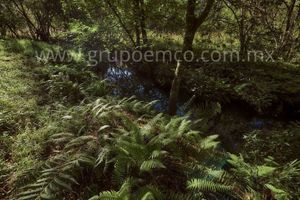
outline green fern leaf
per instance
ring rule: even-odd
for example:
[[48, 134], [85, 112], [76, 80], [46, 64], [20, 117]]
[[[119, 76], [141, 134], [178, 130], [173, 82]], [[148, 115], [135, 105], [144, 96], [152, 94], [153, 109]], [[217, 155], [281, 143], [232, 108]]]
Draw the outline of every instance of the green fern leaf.
[[143, 171], [151, 171], [152, 169], [165, 168], [167, 168], [158, 160], [152, 159], [154, 160], [150, 160], [144, 161], [140, 167], [140, 170]]
[[229, 186], [221, 184], [215, 183], [214, 182], [200, 179], [194, 179], [188, 182], [188, 186], [187, 188], [192, 190], [196, 190], [204, 192], [216, 192], [225, 193], [230, 192], [233, 190], [233, 186]]

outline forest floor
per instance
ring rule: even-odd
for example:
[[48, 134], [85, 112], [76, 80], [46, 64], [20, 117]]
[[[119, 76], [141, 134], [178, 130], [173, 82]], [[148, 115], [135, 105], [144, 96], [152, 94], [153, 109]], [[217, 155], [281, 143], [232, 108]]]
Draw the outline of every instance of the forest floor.
[[[36, 85], [31, 71], [33, 66], [25, 57], [19, 54], [9, 53], [2, 49], [1, 48], [0, 55], [0, 121], [0, 132], [2, 133], [0, 137], [0, 183], [2, 183], [0, 186], [0, 198], [3, 198], [4, 193], [7, 193], [8, 187], [8, 182], [2, 180], [2, 179], [6, 180], [6, 176], [1, 176], [3, 171], [11, 169], [13, 165], [19, 162], [24, 162], [26, 158], [25, 154], [21, 157], [22, 152], [12, 152], [12, 147], [23, 145], [23, 149], [27, 144], [21, 141], [18, 134], [22, 131], [34, 126], [35, 120], [35, 111], [39, 110], [37, 104], [37, 96], [34, 94], [33, 89]], [[13, 143], [15, 142], [22, 142], [19, 144]], [[15, 160], [20, 158], [24, 160]]]
[[1, 99], [1, 107], [5, 107], [7, 110], [4, 112], [8, 112], [19, 113], [21, 108], [31, 107], [35, 102], [35, 95], [31, 92], [34, 85], [34, 81], [33, 80], [32, 75], [29, 71], [30, 67], [26, 65], [26, 61], [22, 56], [10, 53], [2, 52], [0, 56], [0, 71], [1, 69], [0, 79], [1, 91], [0, 89]]

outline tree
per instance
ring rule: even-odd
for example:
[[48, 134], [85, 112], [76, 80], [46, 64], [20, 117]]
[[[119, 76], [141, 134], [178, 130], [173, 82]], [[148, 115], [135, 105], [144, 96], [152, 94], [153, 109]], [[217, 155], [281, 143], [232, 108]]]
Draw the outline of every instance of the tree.
[[[205, 7], [197, 17], [195, 10], [196, 12], [197, 1], [195, 0], [188, 0], [186, 8], [186, 25], [184, 37], [184, 41], [182, 49], [182, 53], [192, 50], [193, 43], [195, 35], [200, 26], [204, 23], [208, 16], [215, 2], [214, 0], [207, 0]], [[175, 76], [172, 83], [172, 87], [170, 93], [168, 112], [171, 116], [176, 114], [176, 106], [179, 92], [181, 79], [182, 79], [183, 69], [182, 69], [187, 63], [186, 64], [184, 60], [182, 61], [178, 61], [177, 68], [176, 66]]]
[[[148, 38], [146, 28], [146, 22], [145, 5], [144, 0], [138, 0], [120, 1], [114, 4], [112, 1], [106, 0], [106, 3], [118, 21], [118, 22], [127, 35], [130, 41], [134, 47], [140, 47], [141, 45], [141, 40], [142, 38], [143, 45], [147, 45], [148, 41]], [[127, 12], [128, 8], [133, 11], [131, 12]], [[134, 30], [135, 39], [132, 34], [133, 30]]]
[[[10, 16], [8, 15], [14, 16], [14, 19], [21, 21], [26, 24], [28, 32], [32, 38], [40, 40], [47, 41], [50, 39], [50, 29], [54, 27], [52, 23], [54, 18], [60, 15], [62, 11], [61, 4], [60, 0], [47, 1], [47, 0], [38, 1], [36, 0], [12, 0], [10, 1], [4, 1], [1, 3], [1, 7], [5, 8], [6, 12], [5, 17]], [[9, 20], [5, 20], [5, 25], [17, 38], [17, 29], [21, 31], [23, 27], [18, 24], [11, 23]]]
[[256, 50], [263, 50], [268, 49], [274, 51], [277, 57], [281, 57], [290, 58], [292, 54], [293, 50], [296, 46], [299, 37], [300, 11], [300, 2], [296, 0], [277, 0], [279, 1], [257, 0], [238, 1], [236, 0], [222, 0], [231, 13], [233, 14], [239, 34], [240, 50], [240, 54], [243, 59], [245, 57], [249, 48]]
[[20, 28], [20, 27], [24, 28], [24, 27], [20, 25], [22, 24], [22, 19], [16, 14], [11, 6], [11, 2], [7, 0], [3, 0], [0, 4], [0, 24], [1, 36], [5, 36], [10, 34], [11, 35], [17, 38], [19, 37], [19, 33], [18, 32]]
[[291, 56], [294, 50], [299, 43], [300, 37], [299, 31], [300, 27], [300, 1], [294, 0], [280, 0], [275, 2], [264, 1], [260, 4], [255, 7], [258, 15], [263, 25], [263, 28], [267, 31], [268, 37], [272, 39], [273, 48], [278, 56], [283, 57], [287, 59], [291, 58]]
[[253, 17], [253, 13], [251, 12], [253, 9], [251, 5], [250, 1], [223, 0], [225, 1], [223, 1], [228, 9], [231, 11], [233, 15], [237, 25], [239, 34], [240, 50], [240, 56], [243, 60], [247, 57], [247, 53], [249, 49], [249, 45], [254, 28], [254, 27], [257, 23], [255, 22], [255, 18]]
[[106, 0], [106, 2], [109, 7], [117, 19], [118, 19], [119, 23], [123, 29], [126, 33], [131, 42], [135, 47], [136, 45], [136, 44], [131, 34], [131, 32], [122, 19], [122, 18], [117, 8], [117, 7], [114, 6], [110, 0]]

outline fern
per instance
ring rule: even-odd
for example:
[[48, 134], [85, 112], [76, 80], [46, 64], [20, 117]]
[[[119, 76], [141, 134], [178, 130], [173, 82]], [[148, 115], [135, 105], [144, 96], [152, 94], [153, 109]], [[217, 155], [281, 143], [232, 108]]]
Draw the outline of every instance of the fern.
[[200, 179], [193, 179], [188, 182], [188, 189], [201, 191], [204, 192], [211, 192], [228, 193], [232, 193], [234, 188], [233, 186], [229, 186], [213, 182], [213, 181], [204, 180]]
[[[191, 194], [186, 194], [175, 192], [174, 193], [170, 193], [168, 196], [168, 199], [171, 200], [192, 200], [199, 199], [201, 198], [195, 198], [195, 195]], [[203, 197], [200, 193], [199, 197], [202, 197], [201, 200]]]
[[[209, 171], [213, 162], [215, 150], [218, 144], [216, 136], [203, 137], [200, 132], [192, 130], [193, 123], [186, 117], [175, 117], [170, 119], [162, 114], [151, 114], [141, 116], [140, 112], [144, 112], [151, 107], [152, 103], [146, 104], [137, 100], [133, 97], [120, 100], [108, 97], [99, 99], [87, 105], [83, 104], [75, 108], [70, 109], [63, 121], [62, 131], [51, 136], [48, 143], [53, 144], [53, 152], [42, 170], [38, 172], [38, 177], [36, 181], [26, 186], [18, 193], [17, 198], [22, 199], [57, 199], [66, 194], [76, 197], [80, 195], [73, 192], [79, 182], [84, 191], [90, 191], [90, 185], [94, 185], [94, 191], [100, 194], [90, 199], [139, 199], [143, 200], [152, 199], [167, 199], [165, 193], [172, 194], [179, 190], [185, 190], [187, 180], [194, 178], [188, 183], [193, 191], [191, 195], [180, 194], [176, 197], [190, 199], [205, 196], [206, 192], [213, 192], [226, 193], [231, 189], [230, 179], [220, 171]], [[108, 191], [102, 191], [104, 186]], [[170, 184], [175, 180], [177, 184]], [[205, 182], [198, 182], [205, 179]]]
[[152, 169], [167, 168], [158, 160], [153, 159], [151, 160], [147, 160], [142, 163], [140, 167], [140, 170], [143, 171], [151, 171]]
[[132, 181], [129, 179], [127, 179], [121, 187], [119, 191], [106, 191], [102, 192], [97, 196], [95, 196], [89, 199], [90, 200], [129, 200], [130, 198], [130, 193]]
[[77, 160], [72, 160], [59, 166], [55, 166], [59, 163], [63, 162], [67, 158], [63, 157], [58, 157], [48, 162], [45, 166], [46, 168], [42, 171], [40, 176], [34, 183], [24, 187], [22, 192], [18, 193], [17, 198], [19, 200], [35, 199], [39, 198], [44, 199], [56, 199], [58, 194], [63, 191], [66, 190], [72, 191], [72, 185], [79, 184], [72, 175], [69, 170], [79, 166], [74, 165], [80, 162]]

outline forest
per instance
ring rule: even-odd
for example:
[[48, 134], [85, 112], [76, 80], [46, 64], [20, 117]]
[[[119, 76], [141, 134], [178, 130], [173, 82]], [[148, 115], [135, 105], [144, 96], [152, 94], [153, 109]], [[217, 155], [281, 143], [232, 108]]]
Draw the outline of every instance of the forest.
[[300, 200], [300, 0], [0, 0], [0, 199], [9, 200], [228, 200]]

